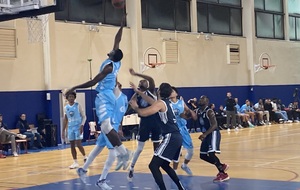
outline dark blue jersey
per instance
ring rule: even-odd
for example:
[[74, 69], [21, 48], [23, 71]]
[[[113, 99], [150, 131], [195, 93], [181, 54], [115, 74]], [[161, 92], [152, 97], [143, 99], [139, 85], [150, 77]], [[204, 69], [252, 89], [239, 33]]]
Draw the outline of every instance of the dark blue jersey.
[[[202, 130], [200, 131], [204, 132], [206, 131], [211, 127], [209, 118], [208, 118], [207, 114], [209, 110], [212, 111], [214, 110], [211, 110], [208, 106], [202, 111], [200, 108], [196, 110], [196, 112], [198, 120], [199, 126], [200, 126]], [[216, 130], [219, 130], [217, 127]]]
[[[141, 108], [145, 108], [151, 106], [148, 102], [144, 100], [141, 96], [137, 95], [137, 103], [140, 109]], [[144, 117], [142, 117], [140, 115], [141, 120], [145, 120], [150, 122], [158, 119], [158, 115], [157, 113], [150, 116]], [[152, 93], [148, 90], [144, 91], [146, 92], [142, 92], [146, 95], [150, 97], [155, 100], [157, 100], [157, 96]]]
[[177, 132], [179, 133], [179, 129], [176, 122], [176, 118], [172, 108], [171, 101], [168, 99], [162, 99], [163, 102], [166, 106], [166, 111], [164, 112], [158, 112], [160, 117], [160, 123], [161, 127], [162, 135], [164, 135], [168, 133], [172, 133]]

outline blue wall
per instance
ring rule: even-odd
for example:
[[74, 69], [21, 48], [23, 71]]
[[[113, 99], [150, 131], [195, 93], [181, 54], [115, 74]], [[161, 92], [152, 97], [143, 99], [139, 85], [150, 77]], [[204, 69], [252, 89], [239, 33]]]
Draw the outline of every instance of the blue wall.
[[[36, 116], [39, 113], [45, 113], [48, 118], [52, 119], [53, 123], [58, 125], [57, 139], [60, 141], [60, 112], [59, 101], [60, 93], [59, 89], [54, 91], [33, 91], [11, 92], [0, 92], [0, 111], [3, 115], [4, 121], [8, 126], [10, 128], [15, 128], [16, 122], [21, 113], [26, 113], [28, 122], [37, 125]], [[198, 98], [202, 95], [206, 95], [210, 98], [210, 102], [215, 104], [217, 106], [224, 103], [227, 92], [232, 92], [233, 97], [239, 98], [239, 104], [242, 105], [246, 99], [249, 99], [255, 103], [260, 98], [280, 98], [285, 105], [289, 104], [293, 99], [293, 93], [295, 89], [300, 87], [300, 85], [273, 85], [271, 86], [256, 86], [252, 87], [248, 86], [238, 86], [216, 87], [190, 87], [178, 88], [180, 94], [186, 101], [191, 98]], [[88, 89], [79, 91], [86, 93], [86, 109], [87, 121], [85, 127], [85, 134], [84, 138], [87, 140], [89, 133], [88, 121], [97, 120], [93, 110], [94, 106], [94, 100], [97, 93], [93, 90]], [[134, 92], [130, 89], [124, 89], [123, 92], [130, 98]], [[49, 92], [51, 96], [51, 100], [46, 100], [46, 95]]]

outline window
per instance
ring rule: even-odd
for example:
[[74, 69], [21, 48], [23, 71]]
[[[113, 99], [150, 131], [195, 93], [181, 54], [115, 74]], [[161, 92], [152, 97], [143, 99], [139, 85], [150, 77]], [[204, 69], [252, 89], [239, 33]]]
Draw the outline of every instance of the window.
[[70, 1], [66, 1], [66, 7], [64, 11], [55, 13], [55, 19], [57, 20], [72, 21], [79, 22], [84, 21], [90, 23], [100, 23], [115, 25], [120, 25], [122, 16], [123, 14], [123, 10], [121, 9], [115, 9], [112, 5], [111, 0], [92, 1], [80, 0], [72, 0]]
[[283, 5], [282, 0], [255, 0], [255, 9], [256, 31], [256, 37], [267, 38], [280, 39], [284, 39], [284, 22]]
[[189, 31], [191, 30], [190, 17], [190, 0], [170, 0], [166, 1], [158, 0], [141, 0], [142, 10], [142, 24], [143, 28], [151, 28], [155, 29], [159, 28], [168, 30]]
[[0, 58], [15, 58], [17, 57], [16, 42], [16, 31], [15, 29], [1, 28], [0, 29]]
[[198, 0], [197, 4], [198, 32], [213, 33], [220, 34], [233, 35], [242, 36], [242, 15], [241, 0]]
[[300, 1], [298, 0], [288, 0], [288, 4], [289, 22], [289, 34], [290, 40], [295, 40], [300, 41]]

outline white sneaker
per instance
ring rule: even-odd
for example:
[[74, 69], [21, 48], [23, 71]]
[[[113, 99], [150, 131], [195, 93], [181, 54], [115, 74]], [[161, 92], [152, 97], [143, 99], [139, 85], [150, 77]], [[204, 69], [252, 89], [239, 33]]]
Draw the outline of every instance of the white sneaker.
[[181, 165], [181, 169], [185, 171], [188, 175], [192, 176], [193, 175], [191, 170], [190, 169], [187, 165], [185, 166]]
[[293, 121], [292, 120], [288, 120], [287, 123], [292, 123]]
[[102, 180], [98, 181], [97, 181], [95, 185], [97, 187], [98, 187], [103, 190], [112, 190], [112, 188], [108, 185], [107, 184], [105, 179]]
[[13, 152], [13, 157], [18, 157], [18, 156], [17, 152]]
[[78, 175], [80, 178], [82, 182], [86, 184], [86, 180], [87, 176], [86, 177], [87, 170], [86, 172], [83, 168], [79, 168], [76, 170]]
[[124, 171], [125, 170], [127, 169], [129, 165], [129, 161], [130, 161], [133, 155], [133, 152], [127, 149], [126, 148], [127, 152], [125, 155], [118, 155], [117, 158], [117, 164], [115, 170], [117, 171], [121, 169], [122, 166]]
[[79, 164], [76, 162], [73, 163], [73, 164], [69, 166], [70, 169], [74, 169], [79, 167]]
[[17, 137], [22, 139], [26, 139], [27, 136], [26, 135], [18, 134], [17, 133]]

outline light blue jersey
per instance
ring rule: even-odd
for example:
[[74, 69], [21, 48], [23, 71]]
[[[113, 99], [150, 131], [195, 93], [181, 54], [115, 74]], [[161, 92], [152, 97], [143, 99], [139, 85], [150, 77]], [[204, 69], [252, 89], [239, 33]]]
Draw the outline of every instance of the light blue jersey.
[[80, 126], [82, 122], [82, 117], [79, 110], [79, 105], [76, 101], [73, 105], [69, 105], [69, 104], [65, 106], [65, 113], [67, 117], [68, 121], [68, 139], [71, 141], [76, 140], [80, 140], [84, 137], [80, 134]]
[[[119, 130], [120, 122], [121, 124], [124, 115], [128, 107], [128, 100], [126, 95], [122, 93], [120, 93], [116, 100], [115, 109], [113, 116], [111, 119], [111, 123], [114, 129], [117, 131]], [[101, 147], [108, 146], [106, 147], [110, 149], [114, 148], [104, 133], [101, 132], [98, 138], [97, 139], [96, 145]]]
[[119, 71], [121, 64], [121, 62], [113, 62], [112, 60], [108, 59], [102, 63], [102, 64], [100, 68], [100, 72], [102, 72], [105, 66], [112, 63], [113, 68], [112, 72], [107, 75], [104, 79], [99, 82], [97, 88], [96, 86], [96, 91], [98, 92], [97, 96], [95, 99], [96, 112], [98, 119], [98, 123], [100, 123], [106, 119], [111, 117], [112, 119], [115, 106], [116, 97], [115, 96], [113, 90], [115, 88], [117, 75]]
[[102, 64], [100, 67], [100, 72], [102, 72], [105, 67], [106, 66], [112, 63], [113, 69], [113, 71], [107, 75], [104, 79], [99, 82], [95, 90], [98, 92], [101, 92], [103, 90], [113, 90], [115, 88], [116, 84], [116, 78], [120, 68], [121, 64], [121, 62], [113, 62], [112, 60], [108, 59], [106, 59]]
[[171, 101], [172, 103], [172, 108], [176, 118], [177, 124], [178, 126], [183, 139], [182, 144], [183, 147], [187, 149], [192, 149], [193, 147], [193, 145], [192, 140], [188, 131], [187, 126], [186, 128], [187, 123], [186, 119], [183, 118], [179, 115], [182, 114], [184, 111], [184, 101], [182, 100], [177, 100], [177, 102], [175, 103]]

